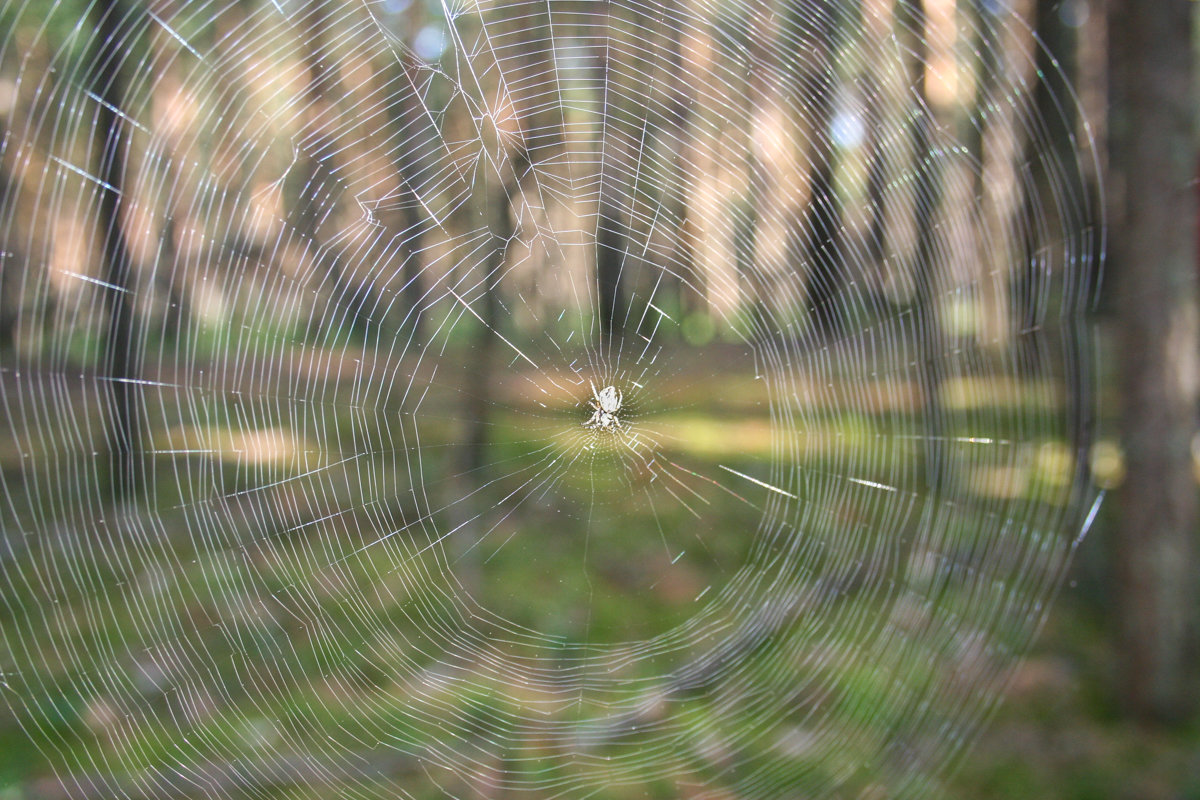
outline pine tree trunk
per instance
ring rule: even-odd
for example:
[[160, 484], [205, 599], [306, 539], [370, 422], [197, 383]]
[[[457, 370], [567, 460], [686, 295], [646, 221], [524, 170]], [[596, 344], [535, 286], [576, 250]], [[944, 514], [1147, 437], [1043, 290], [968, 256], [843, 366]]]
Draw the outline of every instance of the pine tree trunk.
[[1115, 541], [1115, 571], [1122, 700], [1130, 712], [1141, 719], [1166, 722], [1185, 719], [1193, 706], [1196, 657], [1193, 646], [1197, 613], [1197, 572], [1195, 561], [1198, 507], [1191, 449], [1197, 433], [1197, 386], [1200, 381], [1200, 331], [1196, 286], [1197, 264], [1195, 175], [1196, 149], [1192, 41], [1192, 0], [1161, 0], [1150, 7], [1142, 0], [1112, 0], [1110, 23], [1112, 214], [1113, 260], [1120, 323], [1124, 445], [1127, 456], [1127, 474], [1120, 503], [1123, 517]]
[[124, 37], [121, 30], [128, 13], [120, 0], [105, 0], [94, 7], [100, 50], [96, 55], [95, 91], [104, 101], [97, 110], [96, 135], [101, 146], [97, 172], [109, 189], [100, 194], [98, 219], [103, 245], [104, 281], [112, 288], [103, 293], [107, 322], [101, 368], [111, 390], [111, 405], [107, 427], [113, 499], [120, 503], [133, 499], [143, 482], [141, 463], [141, 426], [136, 378], [140, 363], [140, 343], [134, 332], [133, 277], [131, 260], [121, 220], [121, 192], [125, 179], [125, 145], [122, 134], [122, 122], [115, 110], [124, 108], [125, 78], [122, 68], [125, 53], [119, 52]]

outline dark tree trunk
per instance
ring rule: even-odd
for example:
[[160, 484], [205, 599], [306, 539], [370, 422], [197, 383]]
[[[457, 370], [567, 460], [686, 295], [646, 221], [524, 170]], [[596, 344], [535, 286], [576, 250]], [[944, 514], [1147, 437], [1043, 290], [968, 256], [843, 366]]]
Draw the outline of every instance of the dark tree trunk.
[[868, 110], [867, 127], [868, 135], [867, 144], [870, 157], [867, 180], [867, 198], [871, 217], [866, 246], [870, 266], [876, 270], [881, 282], [885, 276], [884, 262], [886, 239], [886, 190], [888, 149], [884, 143], [884, 125], [883, 110], [884, 98], [880, 93], [881, 80], [875, 84]]
[[[425, 292], [422, 270], [418, 255], [421, 251], [424, 220], [415, 188], [418, 184], [419, 163], [412, 147], [402, 144], [397, 150], [395, 162], [399, 180], [403, 188], [403, 208], [400, 224], [403, 229], [401, 280], [402, 316], [407, 319], [414, 343], [419, 347], [426, 341], [419, 307]], [[394, 115], [393, 122], [402, 142], [421, 124], [422, 110], [414, 78], [415, 64], [411, 56], [397, 54], [395, 64], [399, 94], [390, 108]]]
[[475, 334], [468, 357], [468, 385], [466, 391], [464, 416], [467, 427], [459, 467], [463, 473], [470, 473], [467, 484], [478, 485], [484, 482], [481, 472], [485, 464], [485, 453], [491, 421], [489, 398], [493, 379], [499, 321], [498, 285], [504, 267], [507, 244], [511, 237], [512, 224], [508, 193], [502, 186], [490, 187], [487, 198], [491, 244], [483, 266], [481, 303], [473, 304], [482, 321]]
[[[467, 299], [473, 312], [464, 317], [478, 324], [466, 357], [466, 369], [463, 390], [463, 432], [461, 444], [452, 462], [453, 473], [448, 483], [449, 522], [454, 530], [467, 525], [480, 516], [486, 518], [487, 501], [478, 491], [489, 482], [487, 455], [493, 423], [493, 390], [497, 360], [506, 357], [499, 350], [501, 306], [499, 287], [505, 267], [508, 247], [516, 232], [512, 206], [522, 168], [514, 163], [514, 174], [506, 177], [491, 173], [479, 181], [478, 196], [486, 212], [491, 241], [482, 264], [482, 276], [478, 286], [482, 294], [471, 288]], [[482, 584], [480, 553], [475, 548], [481, 537], [466, 530], [453, 538], [450, 548], [457, 578], [468, 591], [478, 591]]]
[[912, 270], [915, 286], [915, 320], [921, 364], [920, 368], [925, 426], [925, 467], [927, 483], [931, 492], [939, 490], [946, 475], [947, 468], [942, 426], [942, 413], [940, 401], [942, 362], [945, 353], [938, 294], [936, 223], [941, 200], [940, 175], [937, 161], [931, 152], [933, 120], [927, 103], [926, 72], [928, 53], [924, 0], [901, 0], [899, 14], [908, 39], [910, 83], [921, 106], [915, 110], [911, 131], [913, 170], [915, 180], [914, 203], [916, 238]]
[[1065, 164], [1073, 163], [1076, 157], [1073, 137], [1077, 123], [1076, 106], [1072, 99], [1072, 89], [1077, 73], [1077, 30], [1067, 23], [1063, 16], [1063, 3], [1050, 0], [1037, 0], [1035, 14], [1035, 33], [1041, 44], [1036, 51], [1035, 64], [1039, 77], [1035, 91], [1035, 104], [1039, 120], [1045, 127], [1045, 138], [1058, 160]]
[[[12, 252], [12, 245], [6, 240], [0, 240], [0, 353], [8, 351], [14, 344], [18, 318], [19, 298], [18, 280], [15, 270], [16, 260]], [[9, 218], [9, 204], [16, 205], [15, 187], [2, 160], [0, 160], [0, 218]], [[7, 129], [8, 120], [0, 116], [0, 128]]]
[[835, 65], [832, 56], [837, 31], [836, 4], [815, 1], [799, 6], [820, 21], [816, 36], [810, 37], [817, 52], [811, 55], [814, 70], [807, 76], [802, 107], [811, 109], [811, 136], [809, 184], [810, 196], [805, 222], [807, 244], [804, 260], [807, 271], [808, 305], [815, 328], [825, 339], [841, 335], [844, 322], [838, 303], [844, 277], [840, 252], [841, 228], [841, 212], [835, 188], [836, 155], [831, 136], [834, 109]]
[[[755, 147], [747, 147], [746, 166], [749, 178], [748, 198], [744, 205], [744, 213], [736, 219], [734, 235], [734, 254], [739, 279], [748, 288], [749, 320], [746, 333], [758, 340], [766, 340], [780, 333], [787, 323], [778, 302], [780, 272], [785, 266], [760, 258], [761, 244], [767, 234], [762, 228], [768, 226], [772, 208], [780, 203], [779, 190], [779, 165], [763, 159]], [[770, 78], [779, 67], [777, 54], [781, 45], [779, 33], [773, 19], [755, 21], [749, 44], [751, 59], [760, 67], [749, 72], [746, 102], [740, 111], [748, 119], [753, 119], [756, 108], [766, 107], [778, 101]]]
[[[366, 287], [347, 279], [338, 256], [325, 247], [320, 229], [322, 219], [327, 216], [331, 205], [337, 202], [339, 192], [335, 174], [338, 165], [331, 152], [338, 148], [318, 134], [314, 151], [305, 151], [300, 158], [293, 186], [295, 190], [293, 216], [297, 230], [307, 240], [318, 265], [317, 274], [325, 279], [319, 293], [328, 299], [328, 306], [317, 308], [309, 328], [313, 336], [327, 337], [345, 332], [365, 333], [365, 317], [362, 312], [369, 304]], [[329, 68], [331, 54], [327, 52], [326, 32], [329, 27], [327, 0], [307, 0], [303, 8], [304, 59], [309, 72], [305, 95], [309, 123], [320, 135], [335, 127], [336, 99], [344, 93], [335, 71]]]
[[621, 224], [615, 208], [602, 201], [599, 213], [596, 255], [596, 275], [599, 304], [598, 310], [601, 335], [607, 341], [622, 333], [625, 317], [622, 284], [625, 238], [621, 230]]
[[[1021, 298], [1025, 306], [1019, 322], [1021, 335], [1040, 328], [1045, 309], [1036, 306], [1034, 298], [1048, 296], [1042, 285], [1049, 270], [1036, 270], [1060, 244], [1055, 241], [1039, 241], [1032, 235], [1046, 224], [1034, 217], [1039, 212], [1044, 215], [1059, 208], [1047, 186], [1057, 182], [1070, 186], [1072, 191], [1079, 191], [1092, 209], [1099, 205], [1100, 197], [1095, 178], [1080, 161], [1076, 144], [1079, 115], [1073, 88], [1079, 76], [1079, 29], [1065, 20], [1063, 3], [1038, 0], [1035, 12], [1035, 32], [1042, 45], [1037, 50], [1036, 65], [1039, 78], [1035, 92], [1035, 109], [1045, 134], [1034, 150], [1035, 139], [1030, 140], [1027, 159], [1033, 165], [1043, 162], [1035, 173], [1039, 181], [1026, 181], [1024, 207], [1028, 238], [1025, 263], [1027, 271]], [[1075, 483], [1082, 491], [1091, 483], [1090, 454], [1094, 439], [1094, 420], [1092, 397], [1093, 375], [1086, 336], [1073, 324], [1061, 331], [1066, 341], [1063, 369], [1069, 415], [1073, 428], [1068, 432], [1075, 455]], [[1037, 369], [1037, 349], [1027, 346], [1022, 361], [1028, 368]], [[1067, 290], [1069, 299], [1081, 305], [1091, 300], [1086, 291]], [[1088, 231], [1095, 254], [1102, 250], [1099, 234]], [[1070, 265], [1051, 264], [1052, 271], [1070, 270]], [[1091, 275], [1079, 278], [1090, 285]], [[1037, 202], [1035, 192], [1040, 192], [1041, 199]]]
[[1013, 331], [1020, 330], [1013, 310], [1019, 302], [1013, 291], [1014, 283], [1024, 277], [1013, 273], [1026, 257], [1024, 241], [1012, 243], [1012, 247], [1022, 247], [1020, 251], [1010, 249], [1007, 236], [997, 236], [1006, 226], [1017, 222], [1018, 211], [1003, 180], [997, 181], [996, 174], [1006, 175], [1008, 180], [1017, 180], [1013, 140], [1021, 136], [1017, 110], [1009, 103], [1001, 103], [997, 95], [1004, 66], [1003, 18], [997, 19], [997, 8], [986, 0], [967, 0], [973, 32], [972, 37], [974, 91], [964, 139], [967, 151], [975, 166], [972, 176], [972, 223], [978, 280], [978, 342], [987, 348], [1006, 353], [1014, 346]]
[[522, 153], [510, 156], [511, 174], [503, 176], [493, 174], [481, 182], [482, 199], [485, 205], [491, 242], [483, 266], [481, 303], [473, 305], [482, 322], [474, 339], [468, 359], [468, 381], [464, 413], [467, 428], [459, 463], [460, 472], [471, 475], [465, 483], [479, 485], [486, 481], [481, 473], [486, 463], [485, 454], [491, 425], [490, 400], [500, 324], [499, 286], [504, 272], [508, 247], [514, 238], [516, 231], [512, 205], [518, 190], [520, 178], [528, 168], [528, 157]]
[[121, 191], [124, 184], [125, 158], [121, 119], [114, 110], [124, 108], [125, 85], [123, 67], [127, 37], [127, 12], [120, 0], [103, 0], [93, 7], [100, 49], [96, 55], [95, 92], [104, 102], [99, 105], [96, 132], [101, 144], [97, 173], [109, 188], [101, 192], [98, 213], [103, 242], [104, 280], [112, 288], [103, 290], [104, 304], [107, 316], [107, 329], [104, 341], [102, 369], [109, 387], [111, 403], [107, 434], [114, 501], [123, 502], [133, 499], [143, 483], [141, 464], [141, 426], [136, 378], [141, 359], [141, 343], [134, 333], [133, 280], [131, 260], [121, 222]]
[[[989, 155], [985, 150], [986, 137], [996, 126], [995, 118], [1001, 116], [992, 109], [1002, 55], [998, 38], [999, 31], [988, 9], [988, 0], [971, 0], [975, 29], [972, 46], [977, 58], [975, 64], [974, 77], [976, 85], [971, 112], [974, 124], [970, 125], [966, 134], [966, 145], [968, 152], [977, 165], [973, 175], [973, 194], [978, 212], [988, 194], [988, 188], [986, 184]], [[986, 228], [986, 222], [980, 214], [976, 219], [976, 226], [981, 229]], [[986, 258], [989, 254], [980, 252], [980, 258]]]
[[[159, 244], [155, 272], [155, 279], [161, 295], [165, 298], [161, 326], [161, 336], [165, 342], [174, 342], [189, 323], [188, 304], [180, 286], [174, 192], [173, 187], [165, 195], [164, 220], [159, 232]], [[177, 177], [174, 169], [169, 163], [166, 169], [168, 177], [166, 185], [172, 187], [177, 186]]]
[[1111, 163], [1115, 176], [1112, 203], [1113, 262], [1120, 319], [1124, 446], [1128, 463], [1114, 552], [1121, 675], [1120, 696], [1128, 710], [1140, 719], [1183, 722], [1195, 709], [1197, 593], [1196, 545], [1198, 510], [1191, 448], [1197, 433], [1197, 381], [1200, 374], [1200, 335], [1198, 331], [1195, 167], [1196, 129], [1191, 0], [1159, 0], [1151, 11], [1143, 0], [1113, 0], [1110, 13]]
[[[618, 206], [617, 200], [623, 195], [632, 208], [634, 187], [626, 186], [619, 170], [612, 168], [612, 164], [630, 163], [637, 155], [621, 137], [623, 127], [614, 122], [605, 126], [605, 137], [602, 143], [604, 164], [600, 178], [601, 187], [597, 216], [595, 266], [597, 313], [602, 347], [611, 346], [614, 336], [620, 335], [625, 315], [622, 305], [622, 273], [628, 235], [625, 231], [621, 217], [627, 216]], [[618, 95], [617, 78], [610, 74], [606, 47], [598, 46], [595, 67], [597, 82], [605, 96]], [[622, 120], [626, 115], [620, 100], [613, 99], [610, 116]]]
[[1061, 3], [1039, 0], [1035, 6], [1035, 32], [1040, 44], [1036, 50], [1035, 61], [1038, 77], [1034, 95], [1035, 131], [1025, 141], [1026, 161], [1035, 167], [1032, 177], [1026, 178], [1022, 186], [1022, 204], [1019, 224], [1025, 240], [1022, 267], [1014, 282], [1012, 296], [1014, 322], [1022, 339], [1020, 366], [1030, 375], [1036, 375], [1041, 368], [1041, 355], [1034, 343], [1045, 314], [1043, 299], [1048, 296], [1044, 289], [1052, 270], [1047, 262], [1050, 255], [1045, 249], [1053, 244], [1039, 240], [1039, 233], [1045, 226], [1044, 216], [1054, 210], [1054, 203], [1046, 203], [1049, 182], [1062, 180], [1062, 174], [1035, 168], [1040, 159], [1070, 165], [1075, 161], [1073, 135], [1076, 122], [1069, 86], [1071, 75], [1062, 69], [1071, 70], [1074, 64], [1075, 38], [1073, 32], [1062, 20]]
[[[685, 304], [683, 275], [695, 276], [695, 266], [687, 219], [688, 211], [685, 159], [690, 156], [693, 143], [694, 87], [684, 63], [680, 26], [675, 22], [681, 14], [679, 4], [674, 0], [667, 0], [664, 4], [671, 34], [669, 49], [671, 82], [661, 135], [665, 141], [674, 142], [672, 178], [670, 185], [664, 185], [664, 206], [667, 211], [666, 219], [670, 221], [670, 248], [667, 264], [662, 265], [663, 293], [675, 299], [681, 307]], [[651, 335], [651, 330], [641, 331], [647, 336]]]

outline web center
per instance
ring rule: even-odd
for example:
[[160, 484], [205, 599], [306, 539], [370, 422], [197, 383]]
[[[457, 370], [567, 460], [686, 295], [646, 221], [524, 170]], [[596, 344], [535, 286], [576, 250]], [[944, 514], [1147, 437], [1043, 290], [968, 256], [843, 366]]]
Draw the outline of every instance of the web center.
[[598, 391], [594, 383], [589, 382], [592, 392], [592, 398], [587, 401], [588, 406], [593, 410], [591, 417], [583, 423], [583, 427], [593, 430], [606, 431], [622, 430], [622, 424], [618, 416], [623, 403], [623, 394], [614, 385], [608, 385]]

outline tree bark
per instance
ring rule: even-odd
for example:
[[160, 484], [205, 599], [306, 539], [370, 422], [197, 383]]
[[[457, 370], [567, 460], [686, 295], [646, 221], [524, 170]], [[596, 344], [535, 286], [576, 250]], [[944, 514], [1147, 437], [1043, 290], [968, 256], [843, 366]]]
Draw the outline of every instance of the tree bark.
[[[15, 342], [18, 317], [20, 288], [18, 284], [15, 265], [17, 261], [12, 254], [13, 247], [7, 236], [0, 240], [0, 354], [9, 351]], [[8, 219], [10, 203], [14, 207], [17, 202], [17, 187], [11, 179], [4, 163], [0, 159], [0, 215]], [[8, 129], [9, 121], [6, 117], [0, 116], [0, 127]]]
[[[320, 295], [329, 301], [325, 308], [317, 307], [310, 323], [310, 335], [327, 340], [348, 332], [360, 335], [365, 333], [363, 308], [369, 308], [368, 287], [347, 276], [338, 255], [327, 248], [321, 230], [322, 222], [338, 199], [339, 190], [335, 174], [338, 168], [337, 147], [319, 143], [304, 151], [299, 159], [293, 181], [292, 212], [296, 230], [307, 242], [317, 264]], [[337, 70], [331, 67], [326, 34], [330, 26], [328, 0], [307, 0], [302, 7], [303, 57], [309, 75], [303, 96], [307, 106], [307, 125], [319, 133], [318, 143], [335, 127], [337, 99], [347, 93], [338, 77]]]
[[[425, 288], [420, 257], [425, 223], [420, 208], [420, 202], [417, 192], [419, 165], [417, 155], [413, 147], [406, 144], [396, 149], [395, 164], [399, 181], [403, 187], [403, 209], [400, 223], [403, 227], [404, 245], [402, 251], [401, 288], [402, 316], [406, 321], [415, 347], [422, 347], [427, 339], [420, 307], [425, 294]], [[418, 128], [423, 112], [420, 100], [416, 93], [416, 63], [411, 55], [401, 54], [396, 56], [393, 68], [400, 89], [394, 103], [389, 106], [393, 124], [402, 139], [412, 135], [413, 130]]]
[[[1076, 40], [1074, 31], [1063, 21], [1061, 3], [1037, 0], [1034, 8], [1036, 85], [1034, 91], [1035, 130], [1028, 132], [1024, 143], [1026, 161], [1032, 165], [1047, 161], [1069, 170], [1075, 162], [1076, 109], [1070, 94], [1075, 62]], [[1042, 356], [1036, 343], [1045, 314], [1046, 286], [1051, 272], [1048, 249], [1058, 243], [1043, 241], [1039, 233], [1044, 227], [1041, 219], [1055, 209], [1049, 185], [1065, 179], [1061, 172], [1037, 169], [1033, 176], [1023, 181], [1019, 226], [1023, 234], [1022, 267], [1014, 277], [1011, 298], [1014, 320], [1021, 342], [1019, 366], [1029, 377], [1037, 377], [1048, 365], [1040, 364]]]
[[600, 177], [600, 197], [597, 210], [595, 272], [598, 325], [602, 350], [613, 347], [615, 338], [622, 336], [625, 318], [623, 276], [630, 226], [623, 223], [623, 218], [631, 216], [630, 211], [621, 207], [622, 198], [630, 209], [636, 202], [632, 197], [635, 187], [626, 185], [624, 177], [612, 164], [628, 163], [638, 155], [620, 135], [624, 128], [616, 123], [615, 119], [622, 119], [622, 106], [616, 91], [621, 79], [619, 74], [611, 74], [605, 48], [597, 47], [599, 55], [595, 64], [596, 81], [613, 111], [608, 113], [615, 120], [605, 126], [605, 137], [601, 144], [603, 164]]
[[478, 313], [483, 323], [477, 328], [467, 359], [468, 366], [464, 416], [467, 426], [458, 469], [467, 477], [466, 484], [477, 487], [487, 482], [482, 472], [486, 465], [486, 450], [492, 423], [490, 410], [498, 331], [500, 324], [499, 286], [504, 272], [508, 248], [515, 234], [512, 206], [512, 198], [517, 188], [496, 176], [490, 176], [490, 180], [481, 181], [491, 240], [487, 255], [482, 264], [481, 291]]
[[811, 55], [812, 70], [804, 79], [804, 105], [812, 114], [811, 131], [810, 165], [808, 178], [810, 195], [805, 224], [807, 243], [804, 259], [807, 272], [807, 294], [812, 323], [823, 338], [832, 339], [841, 335], [844, 321], [838, 304], [844, 278], [841, 260], [841, 211], [835, 188], [835, 151], [832, 140], [836, 70], [833, 53], [836, 44], [837, 6], [821, 0], [810, 0], [798, 6], [799, 11], [818, 21], [819, 28], [812, 42], [817, 51]]
[[102, 144], [97, 172], [106, 186], [99, 199], [98, 222], [102, 235], [104, 280], [108, 285], [103, 294], [107, 323], [101, 366], [109, 387], [112, 403], [107, 432], [113, 499], [121, 503], [132, 499], [142, 483], [140, 460], [140, 420], [136, 379], [141, 357], [141, 344], [133, 332], [134, 315], [131, 260], [121, 221], [121, 191], [124, 184], [125, 156], [121, 120], [115, 110], [124, 108], [125, 82], [122, 68], [127, 44], [124, 28], [127, 12], [120, 0], [104, 0], [93, 7], [100, 48], [96, 56], [95, 92], [103, 101], [98, 110], [96, 134]]
[[622, 335], [626, 315], [623, 298], [622, 277], [624, 257], [625, 237], [622, 230], [623, 225], [614, 206], [606, 200], [601, 203], [597, 231], [596, 260], [596, 276], [599, 305], [598, 310], [600, 331], [604, 342], [611, 343], [611, 338]]
[[910, 133], [915, 184], [913, 213], [916, 221], [917, 240], [914, 248], [912, 273], [915, 285], [915, 324], [921, 361], [920, 376], [922, 386], [926, 483], [932, 495], [941, 490], [948, 471], [946, 448], [943, 443], [943, 419], [940, 397], [945, 346], [939, 309], [936, 228], [941, 201], [941, 175], [937, 160], [932, 152], [933, 122], [928, 104], [926, 71], [929, 59], [926, 31], [927, 19], [923, 0], [901, 0], [898, 11], [908, 38], [906, 48], [911, 54], [909, 64], [910, 84], [919, 104], [915, 111]]
[[1200, 345], [1196, 284], [1197, 264], [1195, 170], [1196, 133], [1191, 0], [1161, 0], [1150, 10], [1142, 0], [1113, 0], [1110, 9], [1111, 138], [1113, 249], [1112, 270], [1117, 276], [1124, 442], [1128, 468], [1121, 499], [1122, 517], [1115, 539], [1115, 569], [1121, 700], [1130, 713], [1144, 720], [1166, 722], [1186, 720], [1194, 705], [1196, 672], [1197, 569], [1195, 563], [1198, 509], [1191, 448], [1196, 438]]

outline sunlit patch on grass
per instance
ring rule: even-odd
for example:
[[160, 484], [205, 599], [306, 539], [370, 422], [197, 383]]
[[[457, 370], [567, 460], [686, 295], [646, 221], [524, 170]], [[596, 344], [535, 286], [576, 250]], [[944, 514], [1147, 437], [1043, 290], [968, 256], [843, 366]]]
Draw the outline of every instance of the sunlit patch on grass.
[[975, 493], [984, 497], [999, 499], [1013, 500], [1023, 497], [1028, 489], [1031, 472], [1027, 466], [1007, 465], [982, 467], [973, 471], [969, 484]]
[[1058, 441], [1050, 441], [1042, 444], [1037, 451], [1036, 462], [1036, 473], [1039, 480], [1056, 488], [1066, 487], [1071, 483], [1075, 462], [1072, 454], [1066, 443]]
[[945, 410], [964, 410], [983, 407], [1026, 408], [1041, 410], [1054, 410], [1061, 407], [1063, 395], [1062, 387], [1055, 382], [1046, 380], [1035, 381], [1006, 377], [989, 376], [985, 377], [961, 377], [947, 379], [940, 387], [940, 400]]
[[[1119, 487], [1124, 480], [1126, 473], [1124, 452], [1117, 442], [1109, 440], [1104, 440], [1096, 443], [1091, 452], [1091, 467], [1093, 478], [1099, 487], [1105, 489], [1113, 489]], [[1200, 480], [1200, 471], [1198, 471], [1198, 480]]]
[[699, 457], [754, 456], [770, 455], [773, 437], [772, 426], [767, 418], [744, 418], [733, 421], [722, 420], [707, 416], [673, 416], [654, 419], [653, 429], [662, 435], [663, 443], [670, 449], [678, 449]]
[[309, 467], [318, 463], [321, 456], [335, 458], [337, 454], [321, 454], [317, 448], [296, 435], [291, 428], [275, 427], [244, 431], [212, 427], [202, 429], [185, 427], [178, 427], [165, 432], [155, 441], [155, 451], [164, 455], [204, 455], [225, 461], [248, 465]]

